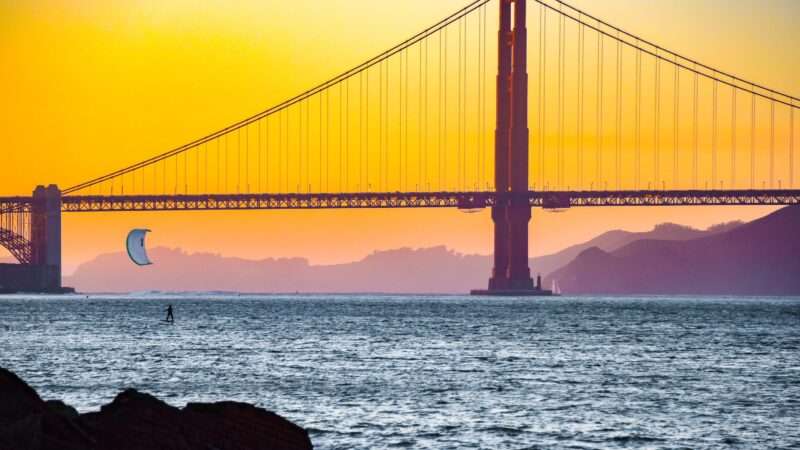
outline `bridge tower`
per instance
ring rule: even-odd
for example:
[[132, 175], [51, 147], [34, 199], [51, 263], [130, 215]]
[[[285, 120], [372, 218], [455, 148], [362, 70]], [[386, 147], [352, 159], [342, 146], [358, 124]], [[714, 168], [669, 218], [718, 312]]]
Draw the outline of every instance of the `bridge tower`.
[[[528, 225], [531, 218], [531, 210], [528, 198], [528, 162], [529, 154], [527, 53], [526, 0], [500, 0], [498, 44], [498, 61], [495, 144], [495, 187], [497, 195], [497, 204], [491, 208], [494, 225], [494, 265], [487, 290], [474, 290], [473, 295], [548, 295], [552, 293], [534, 285], [528, 264]], [[513, 7], [513, 30], [512, 25], [512, 3]]]
[[31, 266], [35, 267], [38, 274], [36, 282], [38, 290], [52, 292], [61, 292], [61, 192], [56, 185], [52, 184], [46, 187], [39, 184], [33, 192], [33, 200], [31, 210]]

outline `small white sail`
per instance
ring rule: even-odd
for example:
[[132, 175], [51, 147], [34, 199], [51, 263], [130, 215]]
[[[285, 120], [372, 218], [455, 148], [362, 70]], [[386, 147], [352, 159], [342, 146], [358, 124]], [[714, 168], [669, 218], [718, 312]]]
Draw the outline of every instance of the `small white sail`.
[[126, 246], [128, 255], [134, 263], [140, 266], [152, 264], [147, 255], [144, 241], [146, 233], [152, 231], [148, 229], [134, 229], [127, 235]]

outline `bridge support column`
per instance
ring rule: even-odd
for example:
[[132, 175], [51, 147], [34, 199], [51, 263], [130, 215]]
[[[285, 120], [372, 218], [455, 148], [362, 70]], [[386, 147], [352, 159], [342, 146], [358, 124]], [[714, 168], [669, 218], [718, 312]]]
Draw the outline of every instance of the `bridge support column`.
[[52, 184], [46, 187], [39, 185], [33, 192], [33, 200], [31, 214], [31, 231], [32, 265], [38, 266], [39, 276], [37, 290], [48, 292], [61, 292], [61, 193], [56, 185]]
[[495, 188], [498, 200], [497, 204], [492, 207], [492, 217], [494, 225], [494, 253], [492, 275], [489, 281], [489, 290], [507, 289], [509, 285], [508, 277], [509, 255], [509, 249], [508, 204], [503, 200], [499, 200], [510, 190], [508, 168], [509, 162], [511, 95], [511, 74], [513, 37], [511, 29], [511, 0], [500, 0], [499, 4], [500, 8], [498, 40], [498, 72], [496, 80], [496, 92], [495, 167]]
[[[488, 290], [476, 290], [471, 293], [478, 295], [548, 295], [552, 293], [534, 286], [528, 263], [528, 226], [531, 216], [531, 210], [528, 199], [528, 170], [529, 132], [527, 124], [528, 118], [526, 0], [500, 0], [500, 22], [498, 54], [497, 97], [497, 126], [495, 134], [495, 184], [498, 204], [491, 209], [494, 226], [494, 267]], [[511, 27], [511, 9], [514, 5], [513, 31]]]

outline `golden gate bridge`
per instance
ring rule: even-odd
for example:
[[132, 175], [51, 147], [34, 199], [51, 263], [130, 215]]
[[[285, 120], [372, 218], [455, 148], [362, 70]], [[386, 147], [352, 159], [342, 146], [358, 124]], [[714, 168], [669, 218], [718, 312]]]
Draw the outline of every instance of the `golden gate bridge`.
[[32, 196], [0, 197], [0, 243], [21, 263], [18, 268], [3, 267], [0, 277], [37, 290], [58, 291], [61, 287], [61, 213], [127, 211], [445, 207], [466, 209], [491, 208], [494, 225], [494, 267], [487, 292], [497, 294], [537, 294], [528, 265], [528, 226], [532, 208], [557, 209], [588, 206], [781, 205], [800, 204], [795, 178], [796, 112], [800, 106], [797, 98], [678, 54], [558, 0], [477, 0], [396, 46], [288, 100], [206, 136], [134, 164], [62, 190], [55, 185], [37, 187]]

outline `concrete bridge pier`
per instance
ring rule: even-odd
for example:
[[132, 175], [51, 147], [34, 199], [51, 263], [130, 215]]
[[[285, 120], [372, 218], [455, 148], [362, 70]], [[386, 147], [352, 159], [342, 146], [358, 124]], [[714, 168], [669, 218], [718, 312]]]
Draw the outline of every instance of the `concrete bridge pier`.
[[34, 290], [46, 292], [62, 292], [61, 279], [61, 192], [56, 185], [52, 184], [46, 187], [40, 184], [33, 192], [33, 199], [31, 211], [31, 254], [32, 258], [31, 265], [35, 272], [34, 281], [36, 285]]

